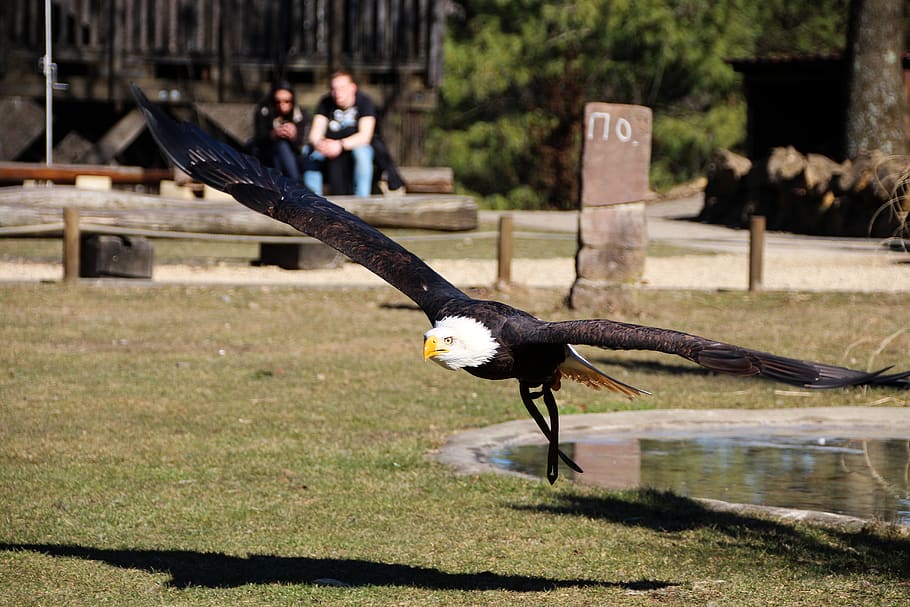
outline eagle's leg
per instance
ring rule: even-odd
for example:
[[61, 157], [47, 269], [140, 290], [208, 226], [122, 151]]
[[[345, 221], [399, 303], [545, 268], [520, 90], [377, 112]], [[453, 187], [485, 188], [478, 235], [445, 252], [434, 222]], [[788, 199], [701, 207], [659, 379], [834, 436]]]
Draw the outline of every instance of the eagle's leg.
[[552, 392], [549, 386], [545, 384], [542, 387], [542, 393], [545, 404], [547, 408], [550, 420], [550, 434], [548, 453], [547, 477], [551, 485], [555, 482], [558, 476], [558, 452], [559, 423], [558, 410]]
[[[571, 469], [579, 473], [584, 472], [575, 462], [558, 448], [558, 411], [555, 400], [550, 389], [545, 387], [541, 392], [530, 392], [529, 386], [523, 382], [519, 382], [521, 398], [527, 410], [549, 442], [547, 477], [550, 483], [554, 483], [558, 475], [557, 463], [557, 457], [562, 459]], [[543, 396], [549, 412], [551, 424], [556, 428], [556, 432], [551, 432], [551, 427], [547, 423], [534, 401]]]

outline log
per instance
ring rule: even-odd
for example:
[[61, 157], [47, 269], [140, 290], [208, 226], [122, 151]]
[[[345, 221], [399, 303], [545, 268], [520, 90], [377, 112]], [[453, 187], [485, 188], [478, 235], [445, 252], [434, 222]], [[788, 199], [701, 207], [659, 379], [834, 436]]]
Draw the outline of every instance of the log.
[[472, 197], [452, 194], [409, 194], [402, 196], [379, 196], [363, 197], [345, 196], [333, 197], [332, 202], [336, 203], [375, 227], [402, 228], [415, 228], [448, 231], [461, 231], [475, 229], [478, 224], [477, 206]]
[[870, 153], [865, 153], [859, 156], [853, 164], [855, 176], [854, 183], [854, 191], [858, 193], [869, 187], [869, 193], [877, 200], [884, 202], [892, 200], [899, 192], [899, 185], [905, 181], [910, 170], [910, 165], [905, 157], [887, 154], [877, 150]]
[[910, 166], [906, 158], [875, 151], [862, 153], [857, 158], [839, 163], [818, 154], [803, 155], [791, 147], [774, 149], [771, 155], [754, 163], [750, 172], [736, 185], [731, 169], [724, 164], [736, 155], [725, 153], [716, 155], [714, 164], [709, 168], [709, 182], [705, 190], [705, 203], [699, 218], [705, 221], [745, 227], [747, 217], [752, 214], [766, 215], [769, 229], [838, 236], [887, 237], [906, 229], [907, 215], [910, 210]]
[[[276, 235], [301, 235], [294, 228], [232, 202], [171, 199], [119, 191], [104, 192], [84, 190], [65, 186], [50, 188], [0, 188], [0, 227], [31, 225], [59, 221], [61, 209], [68, 206], [80, 208], [83, 222], [132, 228], [223, 234]], [[478, 224], [477, 206], [471, 197], [456, 195], [405, 195], [392, 197], [375, 196], [366, 198], [348, 196], [334, 198], [335, 202], [376, 227], [395, 228], [414, 228], [453, 231], [474, 230]]]
[[838, 163], [824, 155], [812, 153], [806, 155], [806, 163], [804, 171], [804, 178], [806, 187], [808, 192], [816, 196], [823, 196], [832, 190], [833, 184], [840, 176], [846, 168], [846, 164]]
[[753, 166], [752, 162], [747, 158], [726, 150], [721, 149], [716, 151], [713, 155], [706, 172], [707, 181], [704, 192], [704, 205], [699, 215], [701, 221], [738, 224], [740, 220], [744, 181], [748, 178]]
[[730, 195], [737, 192], [741, 182], [749, 173], [752, 167], [752, 162], [747, 158], [730, 151], [721, 149], [715, 152], [707, 169], [707, 176], [708, 182], [705, 189], [706, 193], [710, 192], [711, 195]]
[[404, 166], [399, 168], [399, 172], [405, 184], [408, 193], [450, 193], [454, 191], [454, 175], [451, 167], [422, 167]]
[[792, 146], [773, 148], [767, 164], [768, 181], [773, 184], [779, 184], [791, 182], [795, 180], [803, 174], [806, 166], [806, 157], [800, 153]]

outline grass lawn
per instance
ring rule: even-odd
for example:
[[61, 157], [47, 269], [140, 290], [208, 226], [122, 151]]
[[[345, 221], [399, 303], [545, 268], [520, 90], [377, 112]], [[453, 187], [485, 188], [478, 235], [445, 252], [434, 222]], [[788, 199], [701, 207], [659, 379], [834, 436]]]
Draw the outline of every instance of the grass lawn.
[[[860, 533], [707, 511], [687, 498], [646, 490], [615, 492], [558, 481], [556, 485], [499, 475], [461, 476], [429, 457], [453, 432], [526, 416], [514, 382], [489, 383], [421, 361], [422, 314], [393, 289], [331, 290], [286, 288], [0, 285], [0, 605], [422, 605], [897, 605], [910, 596], [910, 535], [879, 524]], [[613, 318], [672, 327], [785, 354], [862, 368], [910, 363], [905, 297], [887, 295], [642, 292], [634, 309], [620, 310]], [[655, 393], [633, 402], [572, 385], [558, 393], [565, 412], [658, 408], [770, 407], [847, 405], [908, 406], [907, 393], [858, 389], [805, 393], [762, 382], [689, 372], [685, 362], [656, 354], [587, 352], [618, 378]], [[506, 300], [548, 319], [586, 316], [562, 308], [562, 292], [514, 292]]]

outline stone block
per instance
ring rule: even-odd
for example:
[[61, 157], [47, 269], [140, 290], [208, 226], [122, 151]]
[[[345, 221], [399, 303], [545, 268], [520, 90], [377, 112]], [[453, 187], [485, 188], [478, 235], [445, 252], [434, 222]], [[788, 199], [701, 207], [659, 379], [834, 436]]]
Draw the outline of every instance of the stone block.
[[573, 285], [569, 297], [569, 304], [573, 309], [597, 311], [600, 316], [622, 310], [637, 309], [639, 302], [640, 289], [632, 287], [619, 285], [611, 282], [589, 280], [578, 278]]
[[643, 200], [650, 194], [649, 177], [651, 146], [652, 110], [644, 106], [593, 102], [585, 105], [584, 142], [582, 156], [582, 174], [581, 201], [582, 207], [605, 205]]
[[87, 234], [80, 238], [80, 277], [112, 277], [146, 279], [151, 279], [154, 257], [152, 244], [146, 237]]
[[284, 269], [295, 270], [320, 269], [328, 269], [340, 267], [344, 261], [344, 256], [332, 248], [315, 239], [310, 242], [285, 244], [281, 243], [260, 243], [260, 256], [257, 261], [257, 265], [276, 265]]
[[647, 243], [646, 207], [643, 202], [632, 203], [595, 207], [583, 207], [580, 214], [579, 225], [580, 244], [584, 246], [599, 247], [605, 246], [630, 248], [639, 247], [645, 247]]
[[600, 248], [588, 247], [581, 247], [576, 256], [576, 269], [578, 277], [593, 280], [608, 281], [614, 284], [634, 284], [640, 281], [644, 271], [646, 252], [644, 248], [613, 247], [609, 246]]

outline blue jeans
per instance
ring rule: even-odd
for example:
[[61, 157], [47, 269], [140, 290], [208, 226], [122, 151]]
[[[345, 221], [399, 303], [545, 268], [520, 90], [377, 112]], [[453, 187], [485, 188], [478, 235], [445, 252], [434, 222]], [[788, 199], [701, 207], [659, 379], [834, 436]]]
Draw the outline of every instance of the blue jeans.
[[297, 156], [289, 141], [285, 139], [277, 139], [272, 143], [273, 161], [273, 166], [286, 176], [296, 181], [300, 179], [300, 173], [297, 160]]
[[304, 171], [303, 178], [304, 185], [311, 191], [319, 196], [323, 196], [323, 179], [322, 168], [325, 158], [322, 154], [316, 151], [312, 151], [309, 145], [303, 147], [303, 167]]
[[[309, 145], [304, 150], [304, 170], [303, 181], [307, 188], [320, 196], [323, 192], [323, 168], [328, 164], [349, 160], [345, 157], [349, 153], [353, 161], [353, 192], [355, 196], [366, 197], [371, 194], [373, 175], [374, 148], [370, 145], [364, 145], [344, 153], [336, 159], [328, 160], [320, 152], [310, 151]], [[338, 176], [344, 172], [332, 170], [336, 167], [329, 166], [330, 182], [334, 193], [341, 193], [349, 191], [348, 184], [338, 183]]]

